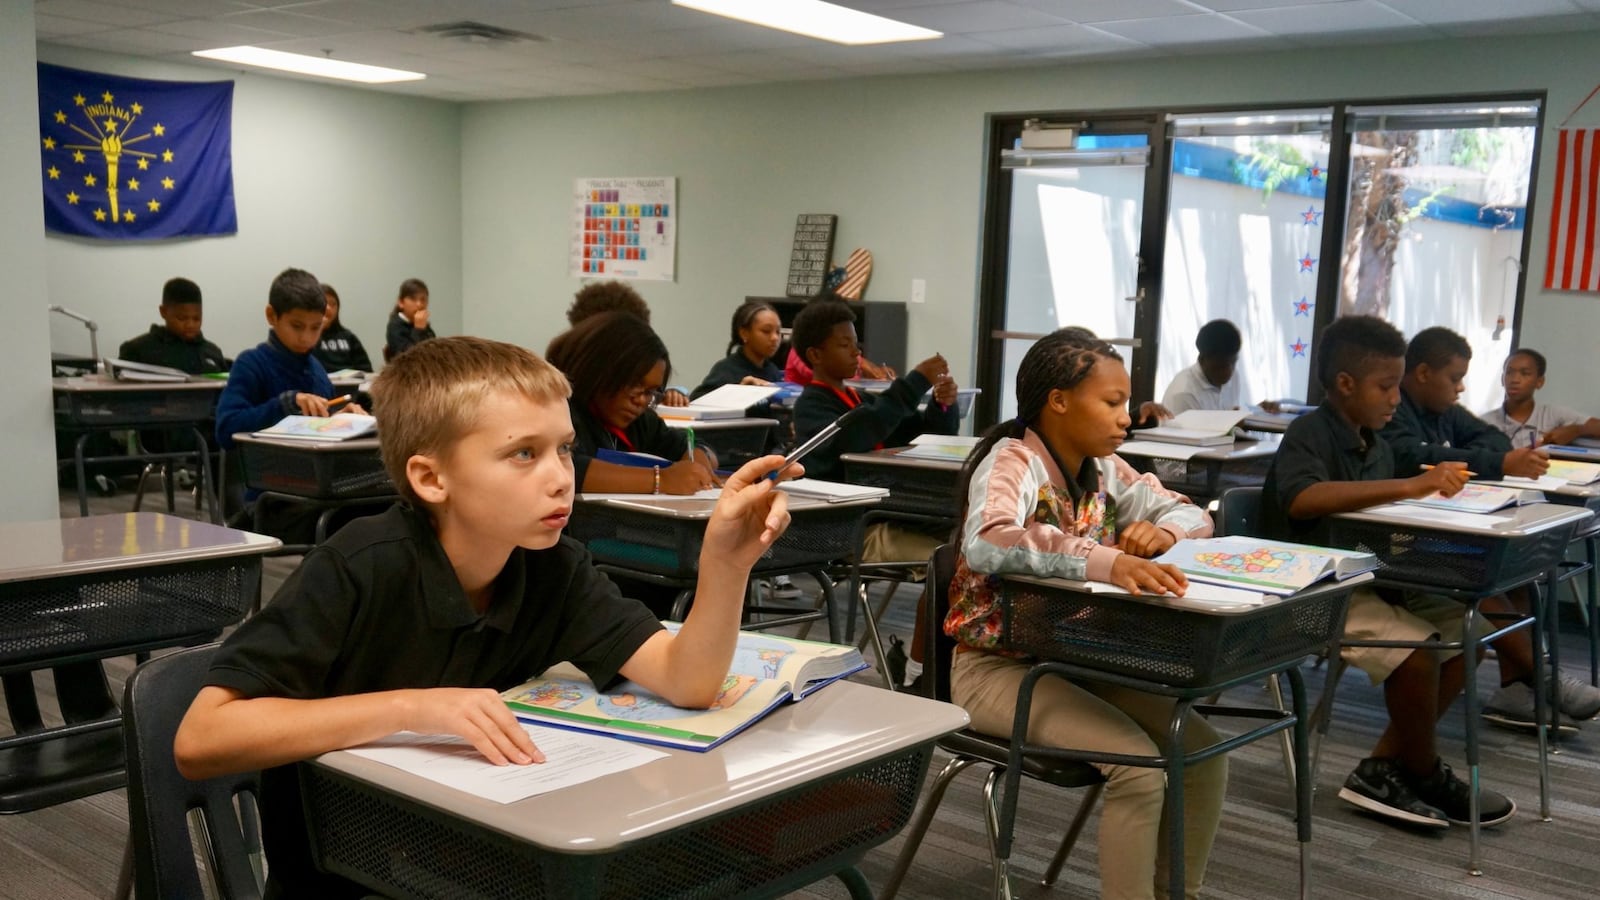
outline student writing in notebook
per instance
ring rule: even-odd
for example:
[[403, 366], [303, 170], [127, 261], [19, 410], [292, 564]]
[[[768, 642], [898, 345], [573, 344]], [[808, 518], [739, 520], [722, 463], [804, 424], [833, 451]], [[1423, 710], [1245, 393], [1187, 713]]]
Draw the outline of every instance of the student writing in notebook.
[[[579, 492], [662, 494], [690, 494], [716, 485], [715, 460], [703, 445], [691, 455], [686, 431], [667, 427], [654, 408], [660, 401], [671, 369], [666, 346], [644, 320], [624, 312], [608, 312], [589, 317], [550, 343], [549, 360], [571, 380], [570, 414], [577, 435], [574, 446], [576, 481]], [[600, 459], [601, 451], [649, 454], [663, 459], [658, 465], [632, 466]]]
[[724, 358], [715, 363], [703, 381], [690, 394], [691, 401], [724, 385], [769, 385], [782, 380], [784, 373], [771, 361], [781, 343], [779, 316], [770, 305], [761, 301], [747, 301], [736, 309], [732, 317], [731, 336]]
[[[1510, 438], [1498, 428], [1474, 416], [1458, 403], [1472, 354], [1471, 347], [1461, 335], [1442, 327], [1431, 327], [1416, 334], [1406, 347], [1405, 374], [1400, 385], [1401, 401], [1392, 420], [1381, 432], [1394, 451], [1396, 474], [1402, 477], [1417, 474], [1423, 466], [1454, 460], [1463, 464], [1478, 477], [1491, 480], [1507, 476], [1537, 477], [1548, 471], [1548, 456], [1530, 444], [1513, 449]], [[1533, 661], [1531, 640], [1525, 628], [1495, 642], [1503, 686], [1484, 705], [1484, 716], [1493, 723], [1530, 730], [1536, 725], [1533, 691]], [[1600, 690], [1562, 672], [1551, 672], [1558, 684], [1562, 714], [1580, 721], [1600, 716]], [[1483, 609], [1529, 615], [1532, 603], [1526, 589], [1518, 588], [1505, 596], [1484, 601]]]
[[1535, 402], [1535, 393], [1544, 388], [1547, 363], [1545, 356], [1536, 350], [1520, 348], [1508, 357], [1503, 367], [1502, 382], [1505, 391], [1503, 404], [1482, 414], [1481, 418], [1505, 434], [1517, 449], [1550, 444], [1569, 444], [1578, 438], [1600, 438], [1600, 419], [1560, 405]]
[[[1262, 496], [1262, 537], [1321, 545], [1329, 544], [1329, 516], [1405, 499], [1459, 492], [1469, 477], [1464, 464], [1449, 461], [1407, 477], [1397, 477], [1395, 459], [1380, 432], [1402, 402], [1400, 385], [1405, 369], [1406, 341], [1392, 325], [1373, 316], [1341, 316], [1325, 329], [1315, 359], [1326, 399], [1316, 410], [1290, 423], [1268, 473]], [[1436, 724], [1462, 690], [1465, 668], [1459, 652], [1403, 648], [1346, 647], [1340, 650], [1343, 660], [1382, 686], [1389, 722], [1373, 749], [1349, 775], [1337, 796], [1358, 808], [1408, 826], [1443, 829], [1469, 820], [1469, 789], [1437, 752]], [[1346, 639], [1391, 641], [1462, 640], [1464, 607], [1452, 598], [1419, 592], [1386, 592], [1359, 586], [1352, 592], [1343, 633]], [[1514, 801], [1484, 786], [1480, 798], [1481, 824], [1496, 826], [1515, 815]]]
[[570, 661], [602, 688], [623, 676], [680, 706], [703, 708], [715, 700], [733, 658], [749, 569], [787, 528], [786, 499], [764, 475], [783, 463], [776, 455], [755, 460], [730, 477], [704, 533], [695, 603], [675, 637], [642, 604], [623, 598], [579, 543], [561, 534], [573, 505], [572, 424], [568, 417], [566, 380], [548, 363], [512, 344], [453, 336], [422, 344], [394, 360], [373, 384], [384, 465], [404, 500], [383, 514], [358, 520], [309, 553], [267, 606], [226, 639], [178, 731], [173, 750], [179, 770], [192, 779], [262, 769], [260, 803], [268, 872], [266, 898], [354, 898], [369, 893], [350, 881], [316, 870], [310, 854], [295, 762], [404, 731], [460, 736], [496, 766], [540, 764], [546, 759], [498, 695], [556, 663]]
[[430, 323], [428, 286], [420, 279], [410, 278], [401, 283], [396, 304], [388, 320], [384, 356], [387, 360], [422, 342], [437, 337]]
[[[959, 642], [950, 671], [952, 699], [969, 712], [975, 730], [1007, 738], [1012, 733], [1018, 686], [1033, 661], [998, 649], [1003, 616], [995, 598], [998, 577], [1010, 573], [1110, 581], [1133, 593], [1183, 593], [1188, 583], [1180, 570], [1151, 560], [1182, 538], [1210, 536], [1213, 524], [1206, 512], [1115, 456], [1129, 424], [1130, 377], [1117, 351], [1085, 329], [1072, 326], [1043, 337], [1025, 353], [1016, 378], [1017, 417], [993, 427], [975, 449], [964, 472], [958, 558], [944, 631]], [[1150, 756], [1161, 755], [1175, 700], [1117, 686], [1048, 676], [1036, 683], [1028, 740], [1056, 747]], [[1163, 820], [1165, 773], [1158, 769], [1096, 763], [1107, 780], [1099, 837], [1100, 897], [1109, 900], [1145, 900], [1166, 895], [1168, 857]], [[1227, 758], [1221, 755], [1183, 770], [1185, 896], [1196, 897], [1202, 885], [1226, 790]], [[1192, 712], [1186, 716], [1185, 744], [1192, 751], [1216, 742], [1219, 735], [1204, 718]]]

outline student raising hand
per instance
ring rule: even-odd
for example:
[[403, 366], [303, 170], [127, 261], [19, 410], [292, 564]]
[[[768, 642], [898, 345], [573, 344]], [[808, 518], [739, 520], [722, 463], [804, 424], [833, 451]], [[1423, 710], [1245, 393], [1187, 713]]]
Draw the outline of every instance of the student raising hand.
[[[767, 475], [783, 466], [783, 456], [771, 455], [748, 462], [727, 478], [721, 496], [707, 525], [702, 550], [702, 567], [709, 558], [747, 571], [785, 531], [790, 521], [786, 493], [776, 490], [776, 482]], [[779, 477], [793, 480], [805, 472], [800, 464], [790, 464]]]

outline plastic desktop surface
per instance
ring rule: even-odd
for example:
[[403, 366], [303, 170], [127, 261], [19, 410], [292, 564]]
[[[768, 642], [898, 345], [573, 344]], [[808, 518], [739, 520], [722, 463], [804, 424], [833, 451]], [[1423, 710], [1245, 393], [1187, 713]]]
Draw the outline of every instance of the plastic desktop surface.
[[398, 794], [483, 828], [554, 852], [577, 854], [603, 853], [799, 787], [820, 782], [856, 767], [929, 742], [967, 726], [968, 714], [953, 705], [848, 682], [838, 682], [797, 703], [786, 704], [726, 744], [707, 752], [667, 749], [667, 757], [630, 770], [511, 804], [500, 804], [457, 791], [374, 761], [341, 752], [326, 754], [312, 762], [383, 791]]
[[0, 523], [0, 583], [4, 583], [120, 571], [235, 556], [263, 555], [282, 546], [278, 539], [192, 520], [155, 513], [141, 512], [22, 523]]

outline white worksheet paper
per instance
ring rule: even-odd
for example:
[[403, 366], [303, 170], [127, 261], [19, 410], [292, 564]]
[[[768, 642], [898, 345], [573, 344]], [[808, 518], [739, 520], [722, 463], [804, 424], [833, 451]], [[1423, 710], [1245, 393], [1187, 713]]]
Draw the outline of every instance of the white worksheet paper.
[[1218, 449], [1215, 447], [1175, 444], [1143, 440], [1127, 440], [1121, 446], [1118, 452], [1123, 455], [1183, 460], [1187, 460], [1208, 449]]
[[666, 757], [667, 753], [634, 742], [608, 737], [520, 723], [547, 758], [544, 764], [494, 766], [471, 745], [458, 737], [405, 732], [347, 751], [458, 790], [498, 803], [509, 803], [590, 781], [596, 778], [623, 771]]

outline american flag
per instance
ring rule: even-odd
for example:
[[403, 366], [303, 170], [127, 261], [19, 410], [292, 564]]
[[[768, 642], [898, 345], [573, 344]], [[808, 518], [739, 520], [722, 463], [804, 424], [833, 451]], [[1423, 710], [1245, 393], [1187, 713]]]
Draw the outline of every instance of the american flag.
[[872, 257], [870, 252], [863, 248], [857, 248], [851, 252], [844, 265], [845, 273], [844, 278], [834, 290], [839, 297], [849, 300], [859, 300], [870, 276], [872, 268]]
[[1597, 187], [1600, 183], [1600, 129], [1560, 129], [1558, 133], [1558, 150], [1545, 283], [1546, 290], [1579, 291], [1600, 291], [1600, 242], [1597, 238]]

